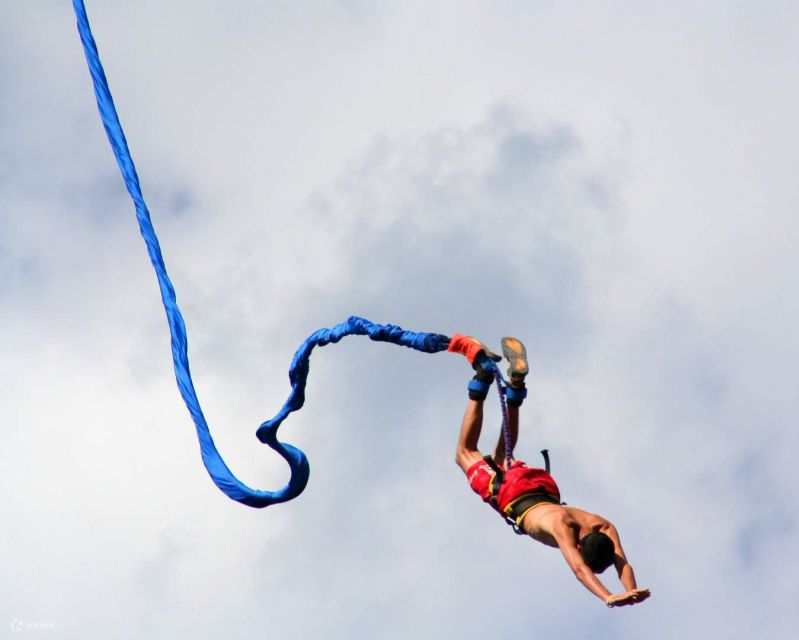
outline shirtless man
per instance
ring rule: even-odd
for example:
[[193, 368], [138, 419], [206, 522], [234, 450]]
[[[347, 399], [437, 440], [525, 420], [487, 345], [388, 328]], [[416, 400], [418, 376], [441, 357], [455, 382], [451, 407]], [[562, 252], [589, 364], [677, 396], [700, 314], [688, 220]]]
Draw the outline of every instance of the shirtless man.
[[[506, 469], [504, 439], [501, 434], [493, 455], [484, 457], [477, 447], [483, 420], [483, 402], [494, 379], [493, 363], [502, 360], [474, 338], [455, 334], [450, 341], [449, 351], [465, 355], [477, 373], [469, 384], [469, 397], [456, 452], [456, 462], [466, 475], [473, 490], [525, 533], [543, 544], [559, 548], [578, 580], [609, 607], [632, 605], [649, 598], [650, 590], [637, 588], [633, 570], [627, 560], [615, 528], [608, 520], [588, 512], [561, 504], [559, 490], [553, 478], [545, 470], [530, 468], [520, 461], [511, 459], [511, 464]], [[513, 338], [502, 338], [503, 353], [509, 362], [509, 385], [506, 389], [511, 447], [515, 445], [518, 435], [519, 408], [526, 395], [524, 379], [529, 370], [524, 344]], [[614, 595], [596, 576], [613, 563], [625, 591]]]

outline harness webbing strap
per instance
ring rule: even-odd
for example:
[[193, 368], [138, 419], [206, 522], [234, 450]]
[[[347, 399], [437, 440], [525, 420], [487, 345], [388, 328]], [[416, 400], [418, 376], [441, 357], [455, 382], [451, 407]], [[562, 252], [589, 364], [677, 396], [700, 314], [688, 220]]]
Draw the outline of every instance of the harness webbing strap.
[[520, 496], [505, 507], [503, 513], [514, 522], [517, 526], [521, 526], [521, 519], [531, 508], [541, 503], [559, 504], [559, 501], [544, 491], [534, 491]]
[[[491, 468], [495, 474], [494, 478], [490, 481], [491, 494], [489, 498], [489, 503], [506, 520], [507, 524], [513, 527], [515, 533], [522, 535], [526, 534], [520, 527], [520, 518], [532, 507], [542, 502], [557, 504], [563, 504], [544, 491], [534, 491], [519, 496], [502, 510], [500, 509], [498, 497], [502, 485], [505, 479], [505, 472], [489, 454], [482, 458]], [[550, 473], [550, 461], [548, 449], [543, 449], [541, 453], [544, 459], [546, 472]]]
[[482, 458], [490, 466], [495, 473], [495, 477], [491, 481], [491, 496], [490, 498], [492, 506], [499, 511], [498, 497], [501, 486], [504, 481], [504, 471], [497, 465], [492, 456], [487, 455]]

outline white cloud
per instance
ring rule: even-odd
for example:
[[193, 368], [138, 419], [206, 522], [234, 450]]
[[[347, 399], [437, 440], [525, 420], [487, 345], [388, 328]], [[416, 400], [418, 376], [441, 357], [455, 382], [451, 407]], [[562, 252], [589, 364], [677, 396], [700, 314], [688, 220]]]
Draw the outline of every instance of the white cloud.
[[[471, 493], [451, 460], [468, 370], [455, 356], [426, 356], [353, 338], [315, 353], [306, 407], [281, 428], [282, 437], [308, 452], [313, 472], [306, 494], [291, 504], [254, 512], [224, 499], [205, 476], [187, 416], [174, 387], [157, 289], [99, 124], [69, 8], [14, 3], [0, 22], [0, 216], [0, 293], [4, 435], [0, 496], [2, 582], [0, 620], [52, 619], [61, 638], [107, 633], [123, 637], [251, 637], [254, 630], [284, 637], [469, 637], [527, 629], [568, 638], [591, 631], [614, 637], [787, 637], [796, 586], [778, 552], [795, 536], [794, 399], [796, 225], [791, 217], [796, 100], [792, 7], [777, 3], [755, 15], [714, 5], [540, 7], [523, 2], [501, 9], [482, 3], [393, 6], [231, 3], [144, 3], [129, 6], [88, 3], [95, 30], [188, 325], [193, 372], [215, 438], [231, 467], [254, 487], [279, 488], [287, 471], [252, 433], [285, 399], [291, 350], [311, 331], [355, 313], [416, 330], [472, 332], [494, 343], [507, 332], [526, 338], [535, 365], [520, 452], [537, 461], [537, 448], [549, 445], [566, 499], [616, 520], [641, 581], [656, 593], [645, 606], [609, 613], [582, 591], [556, 553], [516, 537]], [[498, 605], [485, 602], [496, 583], [507, 586]]]

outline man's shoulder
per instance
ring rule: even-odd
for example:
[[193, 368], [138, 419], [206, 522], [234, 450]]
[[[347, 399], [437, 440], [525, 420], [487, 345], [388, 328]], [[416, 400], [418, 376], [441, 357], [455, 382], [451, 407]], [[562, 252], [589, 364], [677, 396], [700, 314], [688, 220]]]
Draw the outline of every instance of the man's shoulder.
[[551, 503], [544, 503], [529, 512], [525, 520], [526, 530], [533, 538], [549, 546], [556, 547], [561, 546], [562, 541], [574, 539], [575, 535], [569, 532], [579, 528], [579, 524], [563, 505]]
[[601, 516], [585, 510], [570, 506], [564, 506], [564, 509], [572, 519], [581, 525], [612, 525], [609, 521]]

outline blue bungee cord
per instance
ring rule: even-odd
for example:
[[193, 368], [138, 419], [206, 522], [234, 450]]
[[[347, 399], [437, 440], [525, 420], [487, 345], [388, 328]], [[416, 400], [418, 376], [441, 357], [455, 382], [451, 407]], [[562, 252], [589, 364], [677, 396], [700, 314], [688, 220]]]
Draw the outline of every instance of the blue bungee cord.
[[215, 484], [230, 498], [249, 506], [259, 508], [293, 499], [303, 491], [308, 482], [309, 464], [306, 455], [299, 449], [277, 439], [277, 429], [290, 413], [302, 408], [311, 352], [314, 347], [334, 343], [349, 335], [366, 335], [372, 340], [392, 343], [428, 353], [445, 351], [450, 338], [441, 334], [409, 332], [395, 325], [380, 325], [355, 316], [329, 329], [320, 329], [307, 338], [296, 352], [290, 368], [289, 377], [292, 389], [286, 402], [276, 416], [260, 425], [256, 432], [258, 439], [279, 453], [289, 465], [291, 474], [288, 483], [277, 492], [252, 489], [236, 478], [217, 451], [199, 402], [190, 373], [185, 323], [177, 303], [175, 291], [166, 269], [161, 250], [142, 192], [137, 174], [113, 100], [90, 27], [83, 0], [73, 0], [78, 29], [93, 82], [98, 107], [104, 127], [129, 193], [134, 203], [140, 230], [157, 277], [170, 330], [172, 355], [177, 383], [182, 397], [195, 425], [204, 465]]

